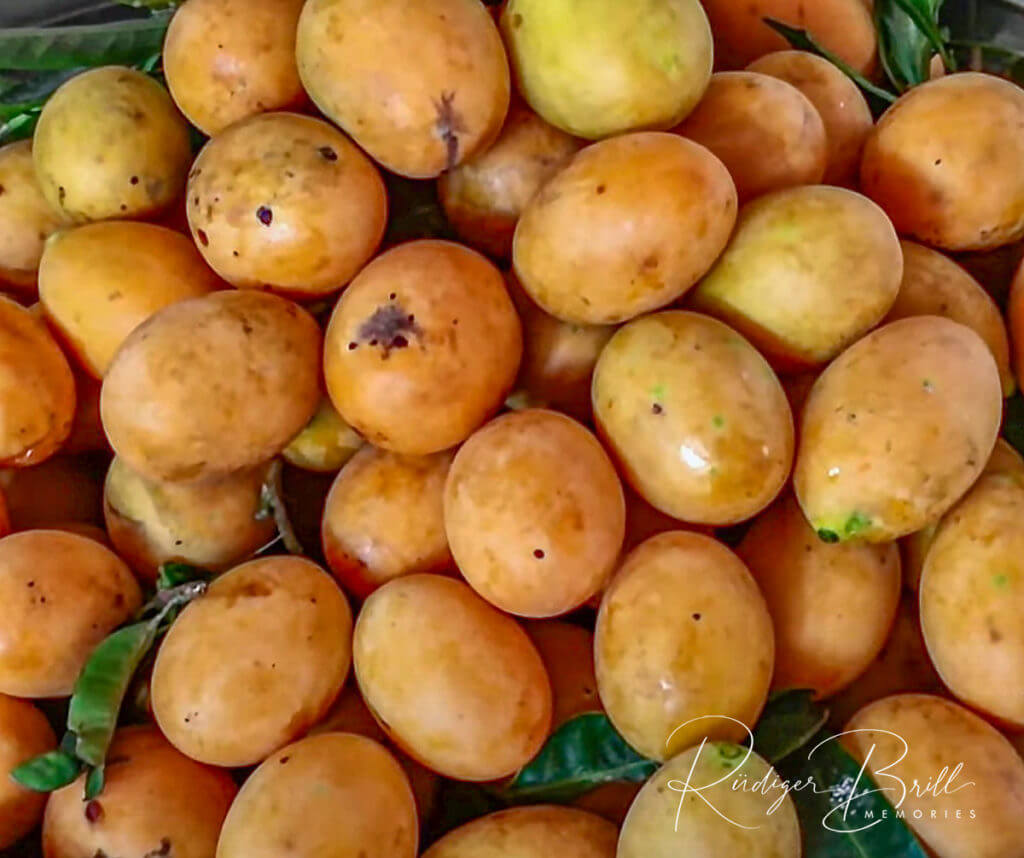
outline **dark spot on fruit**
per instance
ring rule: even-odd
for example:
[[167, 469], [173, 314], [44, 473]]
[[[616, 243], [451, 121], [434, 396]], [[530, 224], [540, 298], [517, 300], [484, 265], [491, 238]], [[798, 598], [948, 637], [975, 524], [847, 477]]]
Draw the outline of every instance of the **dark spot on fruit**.
[[447, 154], [447, 169], [451, 169], [458, 163], [459, 147], [458, 133], [465, 131], [461, 116], [454, 108], [455, 91], [443, 91], [439, 100], [434, 102], [436, 114], [435, 130], [440, 139], [445, 143]]
[[197, 232], [197, 237], [201, 245], [205, 247], [209, 245], [208, 235], [200, 228]]
[[144, 854], [143, 858], [170, 858], [171, 854], [171, 843], [168, 837], [161, 838], [159, 847], [149, 851]]
[[407, 315], [402, 307], [395, 303], [389, 303], [378, 308], [360, 327], [357, 334], [359, 340], [366, 341], [372, 346], [381, 345], [384, 350], [384, 358], [388, 357], [391, 350], [397, 348], [406, 348], [409, 344], [409, 335], [419, 335], [423, 332], [415, 323], [414, 315]]
[[329, 146], [323, 146], [318, 149], [319, 154], [326, 160], [333, 162], [338, 160], [338, 156], [335, 150]]
[[273, 212], [269, 207], [261, 206], [257, 210], [256, 215], [257, 219], [265, 226], [270, 226], [273, 219]]
[[642, 268], [647, 269], [655, 268], [659, 265], [659, 260], [656, 254], [649, 254], [642, 262]]
[[544, 559], [545, 553], [543, 550], [538, 548], [533, 551], [533, 556], [537, 559]]
[[130, 179], [130, 184], [132, 185], [136, 185], [139, 183], [139, 179], [137, 175], [133, 175]]
[[698, 612], [696, 612], [692, 614], [692, 619], [695, 621], [700, 621], [702, 615]]
[[279, 760], [280, 764], [286, 764], [289, 762], [290, 758], [289, 756], [284, 756]]
[[658, 403], [653, 403], [651, 407], [652, 414], [659, 415], [663, 414], [664, 410], [662, 405]]
[[5, 187], [1, 184], [0, 185], [0, 195], [3, 195], [6, 191]]
[[599, 184], [596, 188], [596, 192], [599, 196], [606, 192], [606, 186], [603, 184]]
[[120, 205], [120, 209], [123, 213], [123, 211], [127, 211], [127, 206], [126, 204], [122, 204]]
[[58, 191], [58, 195], [59, 201], [62, 205], [64, 203], [66, 196], [66, 191], [63, 186], [59, 186]]
[[84, 815], [87, 821], [91, 823], [94, 823], [101, 819], [104, 813], [102, 805], [97, 800], [92, 800], [87, 802], [84, 809]]
[[233, 257], [239, 257], [239, 251], [235, 250], [233, 250], [232, 253]]
[[33, 580], [26, 583], [28, 588], [33, 588], [35, 585], [35, 581]]
[[519, 29], [523, 22], [523, 15], [516, 13], [511, 18], [513, 28]]
[[242, 327], [243, 333], [247, 336], [252, 335], [254, 329], [247, 321], [243, 320], [242, 323]]
[[941, 165], [943, 159], [939, 158], [935, 160], [934, 165], [937, 166]]
[[396, 300], [397, 296], [397, 294], [393, 292], [389, 294], [389, 300]]
[[358, 348], [358, 343], [354, 341], [348, 343], [348, 350], [354, 350]]
[[119, 593], [114, 596], [114, 602], [115, 606], [120, 607], [124, 606], [124, 594]]

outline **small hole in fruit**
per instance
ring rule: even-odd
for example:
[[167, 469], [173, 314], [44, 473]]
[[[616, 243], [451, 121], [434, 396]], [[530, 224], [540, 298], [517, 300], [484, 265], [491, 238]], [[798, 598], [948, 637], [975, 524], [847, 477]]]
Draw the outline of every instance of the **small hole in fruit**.
[[538, 548], [533, 551], [533, 556], [537, 559], [544, 559], [545, 553], [543, 550]]
[[692, 615], [692, 619], [696, 621], [698, 621], [702, 618], [700, 613], [693, 613]]
[[354, 350], [358, 347], [357, 343], [353, 341], [348, 343], [348, 350]]
[[197, 236], [200, 243], [204, 247], [208, 246], [209, 242], [207, 235], [202, 229], [197, 230]]
[[140, 182], [138, 176], [132, 176], [130, 179], [130, 184], [132, 185], [136, 185]]
[[269, 207], [261, 206], [257, 210], [256, 215], [259, 221], [266, 226], [270, 226], [273, 219], [273, 212]]

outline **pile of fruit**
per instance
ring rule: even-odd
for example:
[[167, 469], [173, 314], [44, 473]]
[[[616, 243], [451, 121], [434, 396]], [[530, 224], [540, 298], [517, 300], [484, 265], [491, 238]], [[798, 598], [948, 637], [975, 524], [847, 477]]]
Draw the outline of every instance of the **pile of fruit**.
[[[42, 35], [0, 31], [0, 97], [20, 87], [47, 93], [1, 127], [0, 169], [0, 851], [49, 858], [921, 858], [1024, 858], [1024, 730], [1024, 458], [1024, 411], [1015, 391], [1024, 358], [1024, 90], [949, 36], [930, 0], [635, 0], [329, 0], [186, 0], [177, 10]], [[41, 39], [79, 46], [71, 63], [29, 49]], [[122, 64], [92, 62], [99, 32]]]

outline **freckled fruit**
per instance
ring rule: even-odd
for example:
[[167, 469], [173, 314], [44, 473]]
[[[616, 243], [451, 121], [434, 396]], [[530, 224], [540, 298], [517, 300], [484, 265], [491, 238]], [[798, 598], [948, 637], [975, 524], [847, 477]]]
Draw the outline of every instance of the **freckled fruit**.
[[603, 587], [617, 561], [624, 533], [625, 508], [621, 485], [612, 463], [596, 438], [572, 419], [553, 411], [530, 409], [501, 416], [474, 433], [457, 452], [444, 489], [444, 521], [455, 562], [472, 587], [496, 607], [520, 616], [541, 617], [563, 614], [583, 604]]
[[[342, 127], [369, 155], [391, 171], [413, 178], [434, 178], [487, 148], [498, 134], [510, 103], [510, 76], [501, 38], [487, 8], [477, 0], [378, 0], [370, 6], [362, 0], [308, 0], [300, 16], [296, 46], [300, 79], [313, 101], [327, 117]], [[415, 57], [416, 62], [395, 62], [397, 57]]]
[[724, 165], [705, 148], [672, 134], [648, 132], [621, 136], [586, 147], [541, 189], [524, 211], [517, 225], [512, 249], [515, 271], [524, 289], [541, 308], [564, 321], [586, 324], [614, 324], [668, 304], [685, 294], [710, 267], [727, 242], [736, 218], [736, 191]]
[[159, 214], [168, 208], [180, 194], [191, 157], [188, 126], [163, 87], [146, 74], [123, 66], [107, 66], [80, 73], [59, 87], [44, 105], [33, 139], [33, 156], [39, 184], [48, 202], [75, 222], [118, 218], [141, 218]]
[[391, 739], [414, 758], [440, 774], [465, 781], [491, 781], [514, 773], [534, 756], [548, 736], [551, 716], [551, 689], [542, 661], [526, 634], [514, 620], [491, 606], [460, 581], [438, 575], [412, 575], [390, 581], [370, 596], [359, 615], [354, 640], [354, 669], [365, 701]]
[[447, 241], [421, 240], [406, 243], [381, 254], [362, 270], [337, 302], [327, 329], [324, 352], [324, 373], [329, 396], [342, 417], [372, 444], [403, 454], [422, 455], [440, 451], [461, 442], [499, 408], [515, 380], [522, 350], [521, 326], [499, 270], [477, 252]]
[[706, 738], [741, 741], [747, 734], [737, 721], [752, 728], [765, 703], [772, 675], [774, 649], [771, 618], [757, 585], [741, 560], [721, 543], [700, 534], [677, 531], [654, 536], [628, 554], [603, 598], [596, 625], [595, 656], [600, 699], [617, 730], [639, 753], [663, 761]]
[[945, 76], [912, 88], [884, 114], [865, 145], [861, 169], [861, 188], [885, 210], [900, 233], [945, 250], [981, 250], [1008, 244], [1024, 236], [1024, 141], [1019, 129], [1024, 123], [1024, 93], [1015, 84], [992, 75], [964, 72]]
[[584, 5], [565, 0], [509, 0], [502, 13], [501, 24], [518, 87], [534, 110], [552, 124], [580, 137], [595, 139], [644, 128], [667, 129], [682, 119], [701, 98], [711, 73], [712, 57], [711, 33], [701, 4], [695, 0], [651, 0], [641, 5], [610, 0], [594, 0]]
[[595, 370], [592, 391], [596, 424], [630, 485], [659, 511], [688, 522], [723, 525], [745, 520], [766, 506], [778, 494], [788, 476], [793, 456], [793, 421], [782, 387], [766, 361], [738, 333], [710, 317], [683, 311], [666, 311], [637, 319], [618, 330], [603, 351]]
[[223, 131], [205, 145], [190, 171], [186, 197], [188, 223], [200, 252], [212, 268], [236, 287], [274, 291], [287, 296], [310, 297], [328, 294], [342, 288], [373, 254], [383, 235], [388, 212], [384, 183], [374, 165], [346, 136], [324, 121], [291, 113], [269, 113], [249, 118]]
[[295, 65], [295, 31], [303, 0], [188, 0], [178, 10], [170, 22], [163, 48], [163, 69], [170, 92], [179, 108], [192, 123], [207, 135], [215, 135], [235, 122], [265, 111], [297, 107], [307, 101]]
[[824, 174], [827, 155], [825, 126], [812, 102], [796, 88], [779, 79], [749, 71], [738, 72], [721, 72], [713, 75], [704, 98], [675, 132], [704, 146], [724, 163], [733, 179], [740, 202], [783, 188], [820, 182]]
[[884, 543], [922, 528], [941, 517], [967, 490], [981, 472], [996, 440], [1002, 413], [1002, 395], [997, 366], [987, 346], [973, 330], [945, 318], [920, 315], [890, 323], [864, 337], [831, 363], [817, 380], [804, 407], [794, 477], [795, 494], [812, 527], [827, 541], [858, 539]]

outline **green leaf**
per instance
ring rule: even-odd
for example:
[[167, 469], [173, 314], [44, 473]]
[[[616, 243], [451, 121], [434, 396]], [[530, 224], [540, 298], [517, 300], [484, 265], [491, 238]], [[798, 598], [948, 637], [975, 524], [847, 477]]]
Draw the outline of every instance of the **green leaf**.
[[456, 781], [442, 780], [434, 805], [434, 811], [423, 828], [423, 849], [450, 831], [478, 818], [506, 808], [508, 804], [493, 793], [477, 784]]
[[944, 0], [877, 0], [873, 8], [879, 43], [879, 56], [887, 77], [900, 92], [930, 78], [930, 62], [933, 55], [939, 54], [948, 69], [955, 70], [957, 64], [949, 52], [938, 24], [938, 15]]
[[772, 18], [764, 18], [765, 23], [785, 38], [793, 48], [813, 53], [826, 59], [846, 74], [868, 97], [870, 102], [873, 98], [876, 111], [879, 107], [896, 102], [896, 95], [873, 83], [846, 63], [837, 55], [820, 45], [807, 30], [793, 27]]
[[68, 727], [77, 737], [75, 753], [82, 762], [94, 767], [102, 766], [116, 727], [123, 699], [136, 669], [164, 627], [165, 620], [182, 606], [205, 590], [205, 582], [190, 583], [158, 594], [157, 598], [165, 597], [163, 603], [151, 619], [121, 628], [106, 638], [92, 653], [74, 687], [68, 714]]
[[805, 840], [804, 854], [809, 858], [927, 858], [922, 847], [906, 825], [898, 818], [892, 806], [861, 767], [839, 744], [838, 737], [822, 732], [816, 738], [816, 744], [805, 754], [789, 755], [776, 766], [781, 776], [791, 784], [801, 781], [804, 785], [789, 792], [796, 805]]
[[30, 106], [20, 109], [0, 124], [0, 145], [31, 137], [33, 133], [41, 111], [41, 105], [37, 106]]
[[209, 581], [214, 576], [208, 570], [189, 564], [177, 562], [168, 562], [161, 565], [158, 570], [157, 583], [158, 590], [169, 590], [185, 584], [197, 581]]
[[10, 775], [15, 782], [28, 789], [39, 792], [49, 792], [63, 787], [73, 782], [81, 772], [82, 766], [77, 757], [63, 749], [58, 749], [36, 757], [14, 768]]
[[556, 730], [538, 754], [500, 794], [509, 802], [568, 802], [603, 784], [616, 781], [644, 782], [657, 768], [657, 763], [636, 753], [616, 731], [605, 713], [586, 713], [569, 720]]
[[105, 775], [105, 769], [103, 765], [99, 765], [90, 769], [86, 779], [85, 790], [85, 800], [91, 800], [97, 797], [102, 791], [104, 785]]
[[829, 715], [828, 709], [814, 701], [812, 691], [799, 689], [783, 691], [772, 695], [754, 730], [753, 748], [761, 757], [775, 764], [807, 744], [827, 722]]
[[164, 36], [171, 17], [171, 11], [157, 12], [146, 18], [91, 25], [78, 25], [61, 27], [0, 29], [0, 68], [7, 70], [60, 70], [116, 64], [129, 65], [144, 61], [161, 51]]

